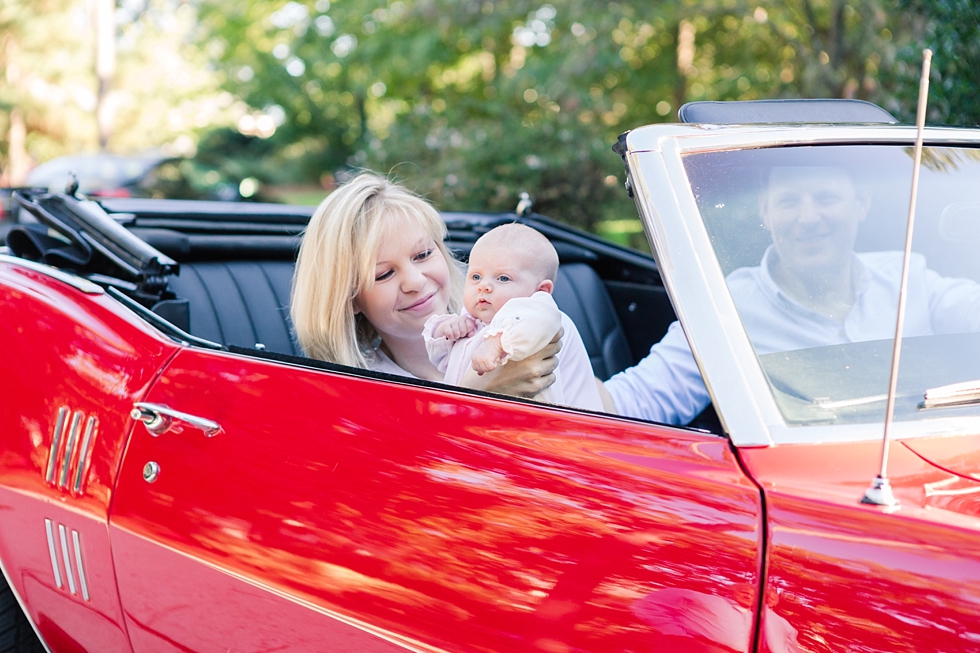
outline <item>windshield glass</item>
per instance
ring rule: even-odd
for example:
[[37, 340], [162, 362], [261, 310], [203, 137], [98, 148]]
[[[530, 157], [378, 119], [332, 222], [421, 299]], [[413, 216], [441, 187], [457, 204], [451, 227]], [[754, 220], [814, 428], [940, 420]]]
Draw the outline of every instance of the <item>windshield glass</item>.
[[[685, 157], [685, 165], [698, 206], [737, 309], [785, 420], [792, 425], [883, 422], [899, 289], [912, 174], [912, 147], [899, 146], [806, 146], [692, 154]], [[923, 152], [895, 418], [907, 421], [942, 415], [980, 415], [980, 406], [965, 406], [924, 410], [919, 407], [926, 389], [980, 378], [980, 149], [930, 147]]]

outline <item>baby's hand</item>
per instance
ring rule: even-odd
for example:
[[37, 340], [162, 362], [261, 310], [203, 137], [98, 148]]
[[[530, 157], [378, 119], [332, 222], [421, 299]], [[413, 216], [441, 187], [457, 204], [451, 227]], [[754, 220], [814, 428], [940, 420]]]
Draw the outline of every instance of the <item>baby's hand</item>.
[[481, 375], [494, 370], [503, 362], [506, 356], [500, 341], [500, 334], [485, 339], [477, 348], [472, 356], [471, 365], [474, 371]]
[[464, 315], [450, 316], [438, 326], [433, 332], [433, 336], [437, 338], [441, 337], [446, 338], [451, 341], [455, 341], [463, 338], [472, 336], [476, 330], [476, 322], [472, 317]]

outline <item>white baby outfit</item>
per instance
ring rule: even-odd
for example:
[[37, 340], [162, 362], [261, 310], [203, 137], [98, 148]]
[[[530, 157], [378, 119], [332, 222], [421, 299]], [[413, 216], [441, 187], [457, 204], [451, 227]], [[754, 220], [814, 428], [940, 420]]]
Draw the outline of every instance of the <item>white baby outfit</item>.
[[424, 325], [423, 335], [430, 360], [445, 375], [444, 382], [459, 386], [464, 374], [470, 367], [473, 354], [486, 338], [499, 334], [507, 360], [519, 361], [539, 351], [549, 344], [560, 328], [564, 329], [554, 384], [537, 395], [538, 401], [602, 412], [603, 408], [587, 351], [576, 327], [570, 318], [560, 311], [550, 293], [539, 291], [528, 297], [513, 298], [500, 308], [488, 325], [476, 319], [478, 330], [473, 336], [455, 341], [432, 335], [437, 327], [453, 315], [438, 315], [430, 317]]

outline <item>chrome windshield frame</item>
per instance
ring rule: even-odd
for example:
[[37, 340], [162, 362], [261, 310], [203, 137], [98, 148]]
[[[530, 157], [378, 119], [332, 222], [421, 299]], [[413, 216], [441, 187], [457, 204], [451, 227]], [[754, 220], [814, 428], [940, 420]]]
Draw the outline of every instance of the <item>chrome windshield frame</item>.
[[[865, 424], [798, 426], [787, 424], [780, 411], [736, 309], [694, 196], [683, 162], [686, 154], [800, 145], [913, 145], [917, 133], [913, 125], [764, 125], [734, 126], [665, 124], [639, 128], [626, 134], [625, 161], [638, 210], [678, 319], [683, 326], [722, 424], [736, 446], [753, 447], [795, 442], [836, 442], [880, 439], [884, 421]], [[931, 436], [980, 428], [975, 418], [948, 418], [938, 417], [896, 424], [896, 439]], [[934, 127], [925, 129], [926, 146], [980, 146], [980, 129]]]

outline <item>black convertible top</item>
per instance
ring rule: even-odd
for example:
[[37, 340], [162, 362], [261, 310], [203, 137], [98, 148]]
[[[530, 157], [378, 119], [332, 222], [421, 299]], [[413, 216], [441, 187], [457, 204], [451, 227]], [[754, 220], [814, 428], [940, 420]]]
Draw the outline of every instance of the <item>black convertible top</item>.
[[881, 107], [866, 101], [850, 99], [774, 99], [746, 101], [703, 101], [687, 103], [680, 108], [678, 116], [683, 123], [727, 124], [818, 123], [822, 124], [835, 123], [882, 123], [895, 124], [899, 121]]

